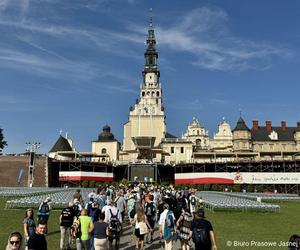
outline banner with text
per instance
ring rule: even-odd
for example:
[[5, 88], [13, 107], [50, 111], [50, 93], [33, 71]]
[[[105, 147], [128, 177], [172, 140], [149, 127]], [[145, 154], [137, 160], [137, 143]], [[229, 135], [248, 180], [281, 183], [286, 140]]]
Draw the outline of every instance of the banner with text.
[[181, 173], [175, 174], [175, 183], [178, 184], [300, 184], [300, 173], [298, 172], [279, 173], [279, 172], [274, 173], [272, 172], [230, 172], [232, 173], [226, 172], [213, 172], [209, 173], [205, 172], [199, 173]]

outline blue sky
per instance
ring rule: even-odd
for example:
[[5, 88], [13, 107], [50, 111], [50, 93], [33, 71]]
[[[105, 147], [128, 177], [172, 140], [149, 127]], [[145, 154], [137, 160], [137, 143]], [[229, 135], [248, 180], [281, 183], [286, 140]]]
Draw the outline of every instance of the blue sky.
[[0, 0], [0, 125], [4, 130], [4, 135], [9, 145], [3, 152], [7, 153], [22, 152], [25, 148], [25, 142], [41, 142], [40, 152], [47, 153], [59, 136], [59, 131], [68, 132], [73, 139], [78, 150], [91, 151], [91, 141], [96, 139], [105, 124], [109, 124], [117, 139], [121, 142], [123, 137], [123, 124], [127, 121], [129, 108], [138, 97], [144, 61], [145, 41], [149, 19], [149, 8], [153, 8], [153, 19], [156, 35], [164, 103], [167, 119], [167, 131], [178, 136], [186, 130], [186, 126], [195, 116], [208, 129], [211, 135], [217, 130], [217, 126], [223, 116], [234, 127], [239, 116], [239, 108], [248, 126], [252, 127], [252, 120], [257, 118], [262, 126], [268, 118], [272, 120], [272, 124], [279, 125], [281, 120], [286, 120], [288, 126], [295, 126], [300, 117], [299, 101], [300, 79], [300, 17], [299, 13], [300, 2], [296, 0], [284, 1], [271, 0], [217, 1], [184, 1], [180, 0], [164, 1], [111, 0]]

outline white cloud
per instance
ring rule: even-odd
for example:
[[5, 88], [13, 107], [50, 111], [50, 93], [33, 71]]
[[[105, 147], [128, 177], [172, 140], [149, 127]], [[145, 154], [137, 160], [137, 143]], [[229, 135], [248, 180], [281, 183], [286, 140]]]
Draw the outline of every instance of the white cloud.
[[[184, 17], [178, 20], [174, 26], [166, 27], [159, 27], [155, 28], [156, 33], [159, 46], [166, 46], [170, 49], [179, 52], [189, 53], [193, 59], [191, 62], [194, 66], [211, 70], [230, 71], [240, 71], [252, 69], [259, 70], [264, 70], [271, 67], [273, 57], [277, 57], [286, 58], [290, 56], [289, 50], [265, 41], [254, 41], [242, 39], [232, 33], [228, 26], [228, 22], [229, 18], [226, 12], [220, 9], [215, 9], [204, 7], [193, 10]], [[131, 25], [130, 29], [137, 33], [143, 33], [144, 27], [135, 25]]]
[[92, 78], [96, 76], [96, 73], [93, 69], [93, 65], [86, 62], [78, 62], [55, 60], [41, 56], [26, 53], [19, 51], [7, 49], [0, 49], [0, 67], [5, 67], [25, 70], [25, 71], [39, 75], [43, 76], [47, 76], [53, 78], [59, 78], [63, 75], [70, 78], [82, 80], [87, 80]]

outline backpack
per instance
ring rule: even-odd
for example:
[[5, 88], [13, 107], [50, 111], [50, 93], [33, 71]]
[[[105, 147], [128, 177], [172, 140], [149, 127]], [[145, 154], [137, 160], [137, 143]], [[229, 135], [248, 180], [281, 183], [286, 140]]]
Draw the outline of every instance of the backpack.
[[99, 206], [101, 210], [106, 204], [105, 203], [105, 201], [103, 197], [102, 197], [101, 196], [98, 200]]
[[72, 225], [74, 214], [74, 210], [72, 209], [64, 209], [62, 212], [61, 217], [61, 221], [62, 225], [67, 226], [68, 226]]
[[170, 211], [168, 211], [165, 221], [164, 232], [163, 234], [164, 240], [168, 241], [172, 236], [173, 238], [174, 230], [174, 219], [172, 215], [172, 212]]
[[45, 214], [49, 213], [50, 210], [49, 206], [47, 202], [43, 202], [43, 203], [39, 211], [41, 214]]
[[182, 208], [186, 207], [185, 202], [183, 198], [179, 198], [177, 201], [177, 211], [181, 212]]
[[149, 218], [153, 218], [155, 215], [155, 208], [153, 202], [149, 203], [150, 202], [147, 202], [146, 207], [146, 216]]
[[74, 204], [74, 206], [73, 207], [75, 216], [78, 217], [80, 216], [80, 211], [81, 213], [80, 208], [78, 204]]
[[165, 221], [165, 227], [172, 228], [174, 227], [174, 219], [172, 215], [172, 212], [170, 211], [168, 211]]
[[71, 227], [70, 231], [72, 239], [76, 239], [81, 237], [81, 228], [80, 221], [77, 219], [75, 219]]
[[208, 232], [205, 230], [206, 229], [198, 225], [193, 229], [192, 233], [192, 237], [195, 244], [199, 244], [202, 245], [207, 243], [209, 238], [208, 237]]
[[191, 198], [191, 205], [194, 206], [196, 205], [196, 198], [197, 197], [193, 196]]
[[191, 214], [187, 213], [185, 213], [184, 215], [183, 213], [183, 218], [181, 222], [181, 225], [180, 230], [182, 233], [189, 234], [190, 228], [193, 218]]
[[119, 210], [114, 216], [113, 214], [111, 210], [111, 209], [109, 210], [111, 215], [109, 226], [110, 226], [111, 234], [113, 236], [118, 236], [120, 233], [122, 229], [122, 226], [120, 220], [119, 221], [118, 216]]

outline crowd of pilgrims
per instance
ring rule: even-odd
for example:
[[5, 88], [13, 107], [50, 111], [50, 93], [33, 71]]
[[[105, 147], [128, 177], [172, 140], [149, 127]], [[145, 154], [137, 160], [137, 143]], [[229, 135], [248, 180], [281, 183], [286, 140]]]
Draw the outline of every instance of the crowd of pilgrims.
[[[211, 223], [204, 218], [203, 200], [196, 196], [196, 190], [187, 187], [177, 191], [171, 186], [157, 186], [140, 183], [116, 186], [99, 186], [95, 192], [89, 193], [87, 200], [83, 200], [80, 189], [76, 190], [73, 196], [73, 200], [69, 202], [68, 206], [62, 209], [59, 220], [60, 226], [60, 249], [70, 249], [75, 244], [77, 250], [105, 250], [120, 249], [120, 240], [125, 227], [130, 227], [135, 238], [135, 249], [144, 249], [145, 245], [150, 249], [154, 239], [154, 231], [158, 229], [161, 246], [166, 250], [175, 249], [174, 242], [179, 240], [181, 249], [186, 250], [193, 249], [217, 249], [215, 237]], [[23, 220], [24, 228], [24, 244], [26, 250], [47, 250], [47, 243], [45, 235], [47, 231], [47, 224], [51, 209], [51, 200], [49, 197], [41, 203], [38, 210], [38, 221], [35, 225], [32, 209], [27, 209]], [[19, 240], [15, 241], [8, 240], [7, 250], [15, 250], [22, 249], [22, 235], [20, 234]]]

